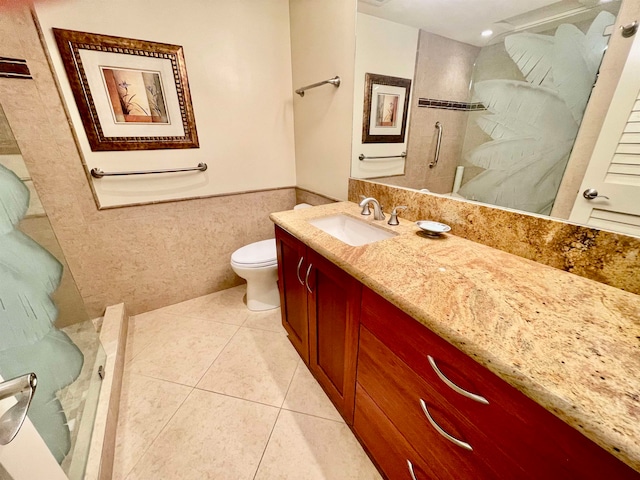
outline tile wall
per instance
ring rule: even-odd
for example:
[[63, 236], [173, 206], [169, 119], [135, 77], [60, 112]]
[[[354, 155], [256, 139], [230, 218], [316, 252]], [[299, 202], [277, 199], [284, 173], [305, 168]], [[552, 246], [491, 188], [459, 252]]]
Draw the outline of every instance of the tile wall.
[[[469, 102], [469, 81], [473, 71], [473, 67], [479, 48], [420, 30], [415, 76], [412, 97], [412, 107], [408, 130], [408, 145], [405, 169], [405, 175], [375, 179], [383, 183], [389, 181], [394, 184], [417, 189], [425, 188], [438, 193], [447, 193], [451, 191], [458, 159], [461, 155], [468, 115], [468, 111], [442, 108], [435, 104], [434, 100], [449, 102]], [[442, 145], [437, 167], [429, 168], [428, 164], [434, 157], [437, 138], [435, 122], [441, 122], [443, 129]], [[430, 105], [418, 106], [420, 98], [431, 100]]]

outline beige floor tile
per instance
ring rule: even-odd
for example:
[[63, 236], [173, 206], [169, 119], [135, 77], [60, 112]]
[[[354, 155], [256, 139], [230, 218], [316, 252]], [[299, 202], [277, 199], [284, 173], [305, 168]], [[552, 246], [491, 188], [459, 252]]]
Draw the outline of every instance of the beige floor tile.
[[246, 283], [239, 286], [217, 292], [190, 300], [158, 310], [157, 312], [168, 313], [177, 313], [183, 316], [211, 320], [223, 323], [227, 323], [235, 325], [242, 325], [250, 313], [243, 298], [246, 294]]
[[121, 395], [113, 475], [114, 480], [124, 479], [140, 459], [149, 446], [191, 392], [193, 388], [173, 383], [154, 379], [125, 372]]
[[203, 389], [280, 407], [283, 402], [300, 357], [283, 334], [269, 331], [240, 327], [239, 331], [228, 344], [196, 387]]
[[171, 381], [194, 387], [238, 329], [240, 327], [206, 320], [182, 318], [169, 328], [163, 328], [148, 345], [130, 360], [128, 368], [131, 372], [159, 379]]
[[242, 326], [245, 327], [265, 330], [282, 333], [286, 335], [286, 331], [282, 325], [281, 311], [280, 308], [270, 310], [261, 312], [250, 312]]
[[257, 473], [255, 480], [339, 480], [382, 479], [346, 424], [285, 410], [281, 410]]
[[168, 339], [174, 338], [177, 331], [181, 330], [186, 332], [193, 329], [200, 330], [206, 328], [202, 320], [185, 317], [181, 315], [164, 313], [157, 311], [154, 311], [143, 314], [134, 316], [130, 318], [126, 353], [128, 362], [132, 360], [143, 350], [153, 343], [160, 343]]
[[160, 479], [201, 480], [206, 479], [235, 480], [252, 479], [254, 475], [278, 414], [278, 409], [273, 407], [204, 391], [194, 390], [148, 450], [129, 476], [127, 480]]
[[319, 384], [312, 375], [304, 362], [300, 362], [297, 368], [290, 386], [282, 408], [294, 411], [337, 421], [343, 422], [342, 418]]

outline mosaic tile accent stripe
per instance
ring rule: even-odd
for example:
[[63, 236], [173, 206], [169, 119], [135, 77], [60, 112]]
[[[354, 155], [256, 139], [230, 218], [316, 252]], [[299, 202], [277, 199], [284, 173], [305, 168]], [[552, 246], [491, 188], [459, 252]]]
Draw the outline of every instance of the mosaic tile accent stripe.
[[442, 100], [423, 98], [419, 98], [418, 102], [418, 106], [421, 107], [441, 109], [465, 111], [482, 111], [487, 109], [481, 102], [462, 102], [446, 100]]
[[32, 79], [32, 77], [26, 62], [26, 60], [6, 57], [0, 57], [0, 77], [9, 78]]

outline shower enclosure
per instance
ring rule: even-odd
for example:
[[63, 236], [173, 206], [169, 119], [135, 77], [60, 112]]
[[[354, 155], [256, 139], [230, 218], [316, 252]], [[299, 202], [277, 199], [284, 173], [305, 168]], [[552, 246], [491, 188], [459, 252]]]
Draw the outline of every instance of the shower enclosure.
[[471, 81], [471, 101], [481, 103], [487, 110], [469, 112], [462, 157], [458, 163], [466, 168], [458, 194], [468, 199], [540, 214], [550, 213], [609, 39], [609, 29], [615, 22], [615, 15], [609, 12], [592, 10], [592, 14], [553, 20], [552, 25], [541, 22], [536, 25], [536, 33], [525, 31], [501, 35], [479, 51]]
[[[105, 362], [95, 325], [88, 318], [75, 283], [66, 266], [64, 257], [3, 112], [0, 106], [0, 376], [4, 381], [35, 372], [37, 382], [26, 422], [26, 431], [35, 426], [37, 436], [32, 451], [37, 452], [36, 443], [43, 443], [68, 478], [83, 478], [101, 381], [96, 369]], [[0, 447], [0, 478], [22, 478], [11, 463], [12, 458], [5, 452], [24, 435], [20, 430], [13, 442]], [[7, 410], [16, 400], [21, 407], [19, 393], [14, 400], [10, 399], [0, 405], [0, 424], [9, 424], [13, 417]], [[38, 456], [34, 452], [33, 463], [39, 462]]]

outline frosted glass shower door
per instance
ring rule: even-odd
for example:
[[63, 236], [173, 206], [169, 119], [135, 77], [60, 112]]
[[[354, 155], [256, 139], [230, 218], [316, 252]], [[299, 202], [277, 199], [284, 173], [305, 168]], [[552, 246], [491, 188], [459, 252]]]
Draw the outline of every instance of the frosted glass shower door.
[[[0, 106], [0, 375], [8, 380], [33, 372], [38, 381], [23, 428], [11, 443], [0, 447], [0, 477], [32, 480], [66, 478], [83, 479], [94, 421], [101, 380], [97, 373], [98, 366], [104, 363], [104, 355], [95, 326], [89, 319], [74, 279], [65, 267], [66, 260], [39, 197], [26, 165]], [[0, 402], [0, 413], [9, 408]]]

